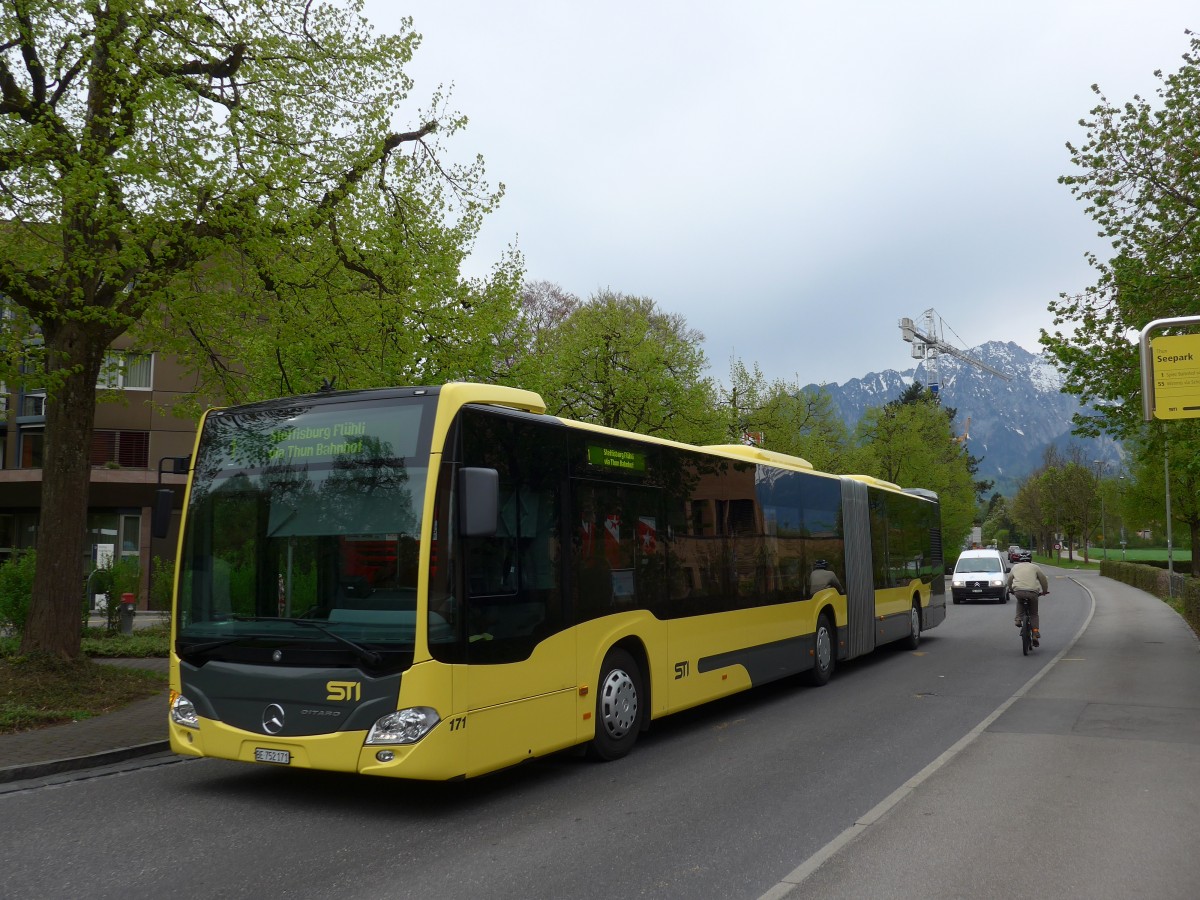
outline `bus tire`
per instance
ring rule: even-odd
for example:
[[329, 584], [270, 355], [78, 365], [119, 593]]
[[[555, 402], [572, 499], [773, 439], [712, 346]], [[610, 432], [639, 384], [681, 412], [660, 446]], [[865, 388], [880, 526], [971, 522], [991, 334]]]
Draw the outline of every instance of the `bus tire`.
[[920, 612], [919, 601], [914, 599], [913, 605], [910, 610], [910, 634], [902, 642], [902, 646], [908, 650], [916, 650], [919, 646], [921, 638], [921, 616]]
[[808, 670], [807, 679], [810, 685], [819, 687], [827, 684], [833, 673], [836, 662], [836, 656], [834, 631], [827, 613], [822, 613], [818, 619], [812, 642], [813, 666]]
[[636, 741], [643, 715], [644, 696], [642, 674], [634, 658], [623, 649], [613, 648], [607, 654], [602, 665], [598, 684], [595, 716], [596, 720], [595, 735], [588, 749], [593, 758], [605, 761], [616, 760], [628, 754]]

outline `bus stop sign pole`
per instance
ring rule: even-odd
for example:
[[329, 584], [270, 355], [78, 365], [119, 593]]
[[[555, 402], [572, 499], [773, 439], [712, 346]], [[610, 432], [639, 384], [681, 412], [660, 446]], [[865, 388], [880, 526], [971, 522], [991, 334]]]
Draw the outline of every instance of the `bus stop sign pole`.
[[[1139, 343], [1144, 421], [1200, 418], [1200, 333], [1150, 336], [1156, 331], [1174, 327], [1200, 325], [1200, 315], [1153, 320], [1141, 330]], [[1168, 564], [1168, 596], [1173, 598], [1173, 550], [1169, 477], [1169, 457], [1164, 424], [1164, 470]]]

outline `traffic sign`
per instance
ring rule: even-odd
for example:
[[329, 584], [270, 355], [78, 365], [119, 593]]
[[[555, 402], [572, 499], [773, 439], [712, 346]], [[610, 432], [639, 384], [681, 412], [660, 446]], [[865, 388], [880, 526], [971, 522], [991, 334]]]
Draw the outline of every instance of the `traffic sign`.
[[1160, 419], [1183, 419], [1200, 417], [1200, 334], [1160, 336], [1151, 340], [1153, 376], [1154, 417]]

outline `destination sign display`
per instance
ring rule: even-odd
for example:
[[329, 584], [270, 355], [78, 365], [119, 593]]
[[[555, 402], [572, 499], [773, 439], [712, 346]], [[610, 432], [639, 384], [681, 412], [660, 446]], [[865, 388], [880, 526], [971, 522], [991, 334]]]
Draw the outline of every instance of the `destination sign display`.
[[587, 445], [588, 461], [591, 465], [612, 470], [617, 470], [641, 474], [646, 472], [646, 456], [643, 452], [622, 448], [616, 448], [593, 444]]

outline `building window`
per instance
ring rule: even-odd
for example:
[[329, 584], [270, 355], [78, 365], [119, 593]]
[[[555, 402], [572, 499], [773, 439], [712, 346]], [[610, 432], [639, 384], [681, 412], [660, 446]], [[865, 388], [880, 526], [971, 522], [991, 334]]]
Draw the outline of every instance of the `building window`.
[[16, 524], [14, 515], [0, 513], [0, 560], [7, 560], [10, 556], [15, 545]]
[[28, 513], [8, 513], [0, 514], [0, 563], [10, 559], [15, 552], [36, 547], [38, 513], [33, 512]]
[[96, 467], [115, 467], [141, 469], [148, 468], [149, 432], [141, 431], [106, 431], [98, 430], [93, 433], [91, 448], [91, 466]]
[[121, 390], [149, 390], [152, 386], [152, 354], [144, 354], [121, 351], [110, 351], [105, 355], [97, 385], [98, 388]]
[[43, 464], [44, 433], [40, 430], [23, 430], [20, 434], [20, 468], [41, 468]]
[[26, 394], [22, 396], [20, 406], [20, 416], [25, 417], [41, 417], [46, 415], [46, 394]]

